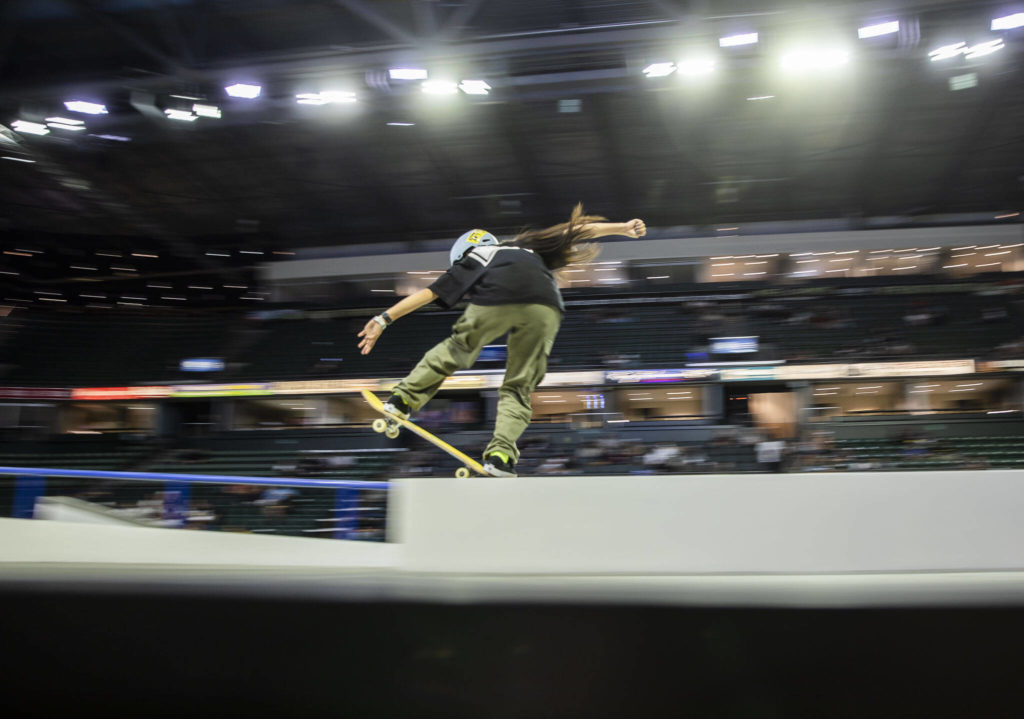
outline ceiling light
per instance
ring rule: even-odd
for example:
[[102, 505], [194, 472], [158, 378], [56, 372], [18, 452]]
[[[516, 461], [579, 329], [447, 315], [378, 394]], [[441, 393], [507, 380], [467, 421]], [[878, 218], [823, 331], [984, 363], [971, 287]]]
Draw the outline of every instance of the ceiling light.
[[899, 31], [899, 21], [890, 21], [888, 22], [880, 23], [859, 28], [858, 31], [858, 36], [861, 40], [895, 33]]
[[454, 94], [458, 91], [458, 87], [455, 82], [444, 80], [427, 80], [422, 83], [421, 89], [425, 93], [439, 95], [449, 95]]
[[415, 126], [415, 123], [407, 122], [387, 122], [386, 124], [387, 126], [402, 127], [410, 127]]
[[459, 84], [459, 88], [466, 94], [475, 95], [488, 95], [491, 87], [486, 81], [480, 80], [464, 80]]
[[104, 134], [92, 134], [89, 136], [112, 141], [123, 142], [127, 142], [131, 141], [131, 138], [123, 136]]
[[221, 110], [216, 106], [197, 103], [193, 105], [192, 111], [198, 116], [219, 119], [222, 117]]
[[51, 122], [64, 124], [69, 125], [83, 125], [84, 121], [76, 119], [67, 118], [61, 117], [49, 117], [45, 119], [47, 123]]
[[709, 74], [713, 72], [715, 68], [715, 63], [713, 58], [689, 58], [679, 62], [677, 66], [678, 72], [682, 75], [692, 77], [700, 76]]
[[671, 62], [659, 62], [650, 64], [642, 70], [643, 74], [648, 78], [661, 77], [667, 76], [676, 71], [676, 65]]
[[1003, 40], [1000, 38], [984, 42], [971, 46], [964, 51], [965, 58], [969, 60], [988, 55], [998, 51], [1005, 47]]
[[991, 30], [1008, 30], [1018, 28], [1024, 26], [1024, 13], [1016, 13], [1011, 15], [993, 19], [991, 22]]
[[730, 47], [754, 44], [758, 43], [758, 33], [754, 33], [738, 34], [719, 38], [719, 43], [720, 47]]
[[849, 62], [849, 54], [846, 50], [830, 48], [809, 48], [791, 51], [782, 57], [781, 64], [784, 69], [798, 71], [831, 69], [841, 67]]
[[44, 125], [23, 120], [15, 120], [10, 126], [17, 132], [24, 134], [45, 135], [49, 134], [49, 129]]
[[429, 77], [426, 69], [418, 68], [393, 68], [389, 70], [389, 78], [395, 80], [425, 80]]
[[24, 163], [33, 164], [37, 161], [31, 159], [12, 157], [14, 156], [0, 156], [0, 159], [11, 161], [19, 162]]
[[261, 86], [241, 83], [237, 83], [224, 88], [229, 96], [239, 98], [254, 99], [260, 96], [262, 90]]
[[954, 76], [949, 78], [949, 87], [951, 91], [958, 91], [972, 88], [978, 86], [978, 78], [977, 73], [973, 72]]
[[334, 103], [341, 104], [355, 103], [357, 100], [356, 93], [348, 91], [322, 91], [318, 93], [304, 93], [296, 95], [298, 104], [304, 104], [321, 105]]
[[189, 111], [174, 109], [166, 109], [164, 111], [168, 118], [174, 120], [192, 122], [198, 119], [198, 116]]
[[775, 95], [763, 95], [759, 96], [754, 96], [746, 98], [749, 101], [760, 101], [765, 100], [774, 99]]
[[51, 128], [72, 131], [82, 131], [87, 129], [83, 124], [68, 124], [60, 122], [54, 122], [47, 122], [47, 126]]
[[102, 104], [79, 100], [73, 100], [64, 102], [65, 107], [70, 111], [86, 114], [108, 114], [107, 108]]
[[929, 57], [932, 62], [945, 60], [954, 58], [966, 52], [967, 46], [965, 42], [959, 42], [942, 46], [933, 50], [928, 53]]

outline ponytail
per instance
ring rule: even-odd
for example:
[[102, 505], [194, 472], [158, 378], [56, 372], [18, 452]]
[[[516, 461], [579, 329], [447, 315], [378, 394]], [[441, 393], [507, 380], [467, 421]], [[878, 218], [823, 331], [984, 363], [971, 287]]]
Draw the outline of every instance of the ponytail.
[[581, 202], [574, 207], [568, 222], [563, 223], [539, 230], [524, 230], [507, 244], [532, 250], [540, 256], [548, 268], [552, 270], [560, 269], [570, 264], [588, 262], [596, 258], [600, 251], [599, 245], [587, 241], [594, 235], [588, 224], [604, 221], [605, 217], [584, 215]]

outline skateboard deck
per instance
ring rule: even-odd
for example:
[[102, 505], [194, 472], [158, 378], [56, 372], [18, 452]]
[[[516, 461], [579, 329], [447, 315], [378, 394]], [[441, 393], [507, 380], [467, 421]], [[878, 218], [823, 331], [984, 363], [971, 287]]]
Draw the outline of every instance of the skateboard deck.
[[398, 437], [398, 427], [404, 427], [431, 443], [463, 464], [456, 472], [456, 477], [463, 478], [469, 477], [471, 472], [484, 476], [489, 476], [482, 465], [477, 461], [410, 420], [403, 419], [389, 413], [384, 410], [383, 402], [369, 390], [362, 388], [361, 393], [366, 402], [376, 411], [382, 415], [371, 424], [375, 432], [384, 433], [390, 438]]

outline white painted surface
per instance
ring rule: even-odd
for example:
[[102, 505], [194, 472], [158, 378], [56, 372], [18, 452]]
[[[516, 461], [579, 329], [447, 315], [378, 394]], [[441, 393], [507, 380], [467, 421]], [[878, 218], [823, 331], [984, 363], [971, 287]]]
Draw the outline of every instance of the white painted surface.
[[541, 477], [510, 479], [418, 479], [397, 481], [390, 506], [392, 538], [404, 544], [403, 569], [424, 572], [571, 574], [845, 573], [852, 572], [1019, 570], [1024, 568], [1024, 471], [662, 476], [644, 477]]
[[1024, 471], [975, 472], [591, 477], [540, 477], [509, 479], [416, 479], [395, 481], [389, 519], [394, 544], [136, 527], [120, 527], [37, 520], [0, 519], [0, 563], [279, 567], [345, 569], [381, 569], [407, 577], [424, 573], [484, 575], [591, 576], [629, 576], [741, 574], [838, 574], [854, 572], [1012, 572], [1024, 569]]
[[132, 527], [145, 526], [144, 522], [124, 517], [119, 517], [116, 513], [101, 506], [69, 497], [39, 497], [36, 501], [33, 515], [35, 519], [45, 520]]
[[268, 566], [363, 568], [393, 567], [397, 560], [398, 547], [381, 543], [232, 533], [125, 526], [113, 526], [21, 519], [0, 519], [0, 563], [64, 563]]

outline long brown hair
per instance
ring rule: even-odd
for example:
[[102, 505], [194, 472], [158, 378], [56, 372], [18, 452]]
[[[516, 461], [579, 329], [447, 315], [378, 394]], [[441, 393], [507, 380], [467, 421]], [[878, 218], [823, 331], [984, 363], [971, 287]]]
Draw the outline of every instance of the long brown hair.
[[596, 258], [600, 251], [599, 245], [585, 241], [592, 237], [593, 233], [586, 225], [607, 219], [600, 216], [584, 215], [582, 204], [578, 203], [574, 208], [568, 222], [537, 230], [523, 230], [507, 244], [532, 250], [542, 258], [548, 268], [552, 270], [560, 269], [569, 264], [591, 261]]

